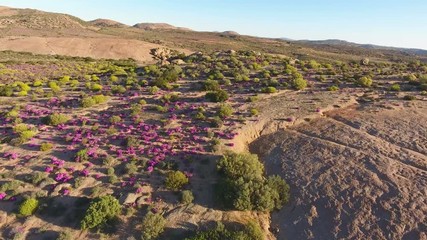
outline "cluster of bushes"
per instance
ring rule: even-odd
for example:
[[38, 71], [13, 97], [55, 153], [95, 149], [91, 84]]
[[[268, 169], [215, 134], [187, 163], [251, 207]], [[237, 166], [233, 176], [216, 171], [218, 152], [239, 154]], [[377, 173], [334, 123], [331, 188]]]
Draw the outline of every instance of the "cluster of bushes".
[[11, 143], [14, 145], [17, 145], [22, 144], [26, 142], [32, 138], [37, 134], [37, 129], [35, 128], [30, 128], [28, 125], [21, 123], [16, 125], [13, 128], [14, 132], [19, 136], [17, 138], [13, 139]]
[[85, 108], [91, 107], [98, 104], [105, 103], [108, 99], [108, 97], [103, 95], [93, 95], [95, 96], [91, 96], [83, 97], [81, 101], [81, 105], [84, 109]]
[[90, 203], [89, 207], [86, 212], [84, 217], [80, 223], [81, 229], [89, 229], [101, 226], [106, 223], [110, 220], [114, 219], [119, 213], [121, 209], [119, 202], [117, 199], [110, 195], [99, 197], [95, 199]]
[[222, 119], [229, 117], [233, 114], [234, 111], [231, 105], [227, 104], [221, 104], [221, 105], [218, 110], [217, 112], [217, 116], [221, 118]]
[[176, 191], [182, 189], [182, 187], [188, 184], [189, 180], [188, 178], [183, 172], [179, 171], [173, 171], [169, 173], [168, 174], [165, 180], [165, 185], [169, 190]]
[[64, 124], [70, 120], [70, 116], [64, 114], [58, 113], [53, 113], [45, 118], [44, 121], [46, 124], [54, 126], [57, 126], [61, 124]]
[[222, 222], [218, 222], [215, 228], [209, 230], [197, 232], [195, 236], [184, 239], [187, 240], [226, 240], [224, 239], [231, 240], [264, 240], [265, 238], [263, 231], [259, 225], [259, 224], [253, 221], [249, 221], [244, 227], [240, 227], [240, 229], [233, 229], [229, 227], [227, 228]]
[[372, 78], [368, 76], [364, 76], [364, 77], [359, 78], [357, 82], [358, 84], [359, 85], [363, 87], [371, 87], [371, 86], [373, 82]]
[[212, 102], [224, 102], [229, 98], [228, 93], [224, 90], [221, 89], [216, 91], [211, 91], [205, 94], [206, 99]]
[[157, 239], [157, 238], [164, 230], [164, 229], [166, 222], [165, 218], [160, 214], [158, 213], [155, 214], [150, 211], [145, 215], [143, 220], [142, 223], [142, 230], [141, 239], [144, 240], [152, 240]]
[[258, 159], [257, 155], [251, 154], [239, 154], [229, 152], [222, 157], [218, 162], [217, 167], [223, 178], [218, 185], [218, 195], [225, 208], [241, 210], [248, 210], [271, 211], [275, 209], [279, 209], [289, 201], [289, 186], [283, 179], [278, 176], [274, 175], [267, 178], [263, 177], [264, 169], [262, 164]]

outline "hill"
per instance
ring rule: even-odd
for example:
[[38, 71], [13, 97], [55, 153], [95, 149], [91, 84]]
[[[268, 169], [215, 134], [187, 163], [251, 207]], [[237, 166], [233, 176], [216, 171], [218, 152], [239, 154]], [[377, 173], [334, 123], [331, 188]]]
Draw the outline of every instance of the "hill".
[[133, 25], [133, 27], [145, 30], [179, 30], [188, 31], [192, 31], [191, 29], [187, 28], [176, 27], [172, 25], [165, 23], [140, 23]]
[[[427, 61], [427, 56], [423, 50], [407, 50], [383, 47], [371, 47], [339, 41], [295, 41], [257, 37], [241, 35], [233, 31], [217, 32], [200, 32], [163, 23], [139, 23], [131, 27], [109, 19], [98, 19], [91, 21], [85, 21], [76, 17], [65, 14], [45, 12], [31, 9], [19, 9], [0, 7], [0, 29], [1, 49], [5, 50], [24, 51], [46, 54], [60, 54], [64, 55], [100, 58], [109, 57], [116, 58], [133, 58], [141, 63], [152, 61], [148, 51], [152, 47], [166, 47], [187, 53], [201, 51], [205, 52], [220, 51], [225, 49], [242, 50], [250, 50], [285, 56], [298, 59], [315, 59], [321, 61], [358, 61], [362, 58], [369, 58], [373, 61], [403, 61], [416, 58], [422, 61]], [[93, 50], [92, 46], [96, 46], [100, 43], [107, 48], [100, 51]], [[70, 48], [63, 43], [79, 43]], [[105, 49], [113, 50], [113, 54], [105, 53]], [[38, 44], [26, 44], [32, 42], [35, 37]]]

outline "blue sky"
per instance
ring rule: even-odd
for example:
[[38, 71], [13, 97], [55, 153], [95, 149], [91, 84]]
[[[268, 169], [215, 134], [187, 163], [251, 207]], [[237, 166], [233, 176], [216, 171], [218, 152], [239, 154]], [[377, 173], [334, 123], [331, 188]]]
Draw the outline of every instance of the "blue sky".
[[427, 49], [427, 0], [280, 0], [147, 0], [120, 0], [116, 1], [106, 0], [0, 0], [0, 5], [23, 8], [34, 8], [47, 11], [66, 13], [88, 20], [99, 18], [107, 18], [115, 20], [131, 25], [141, 22], [163, 22], [202, 31], [221, 31], [232, 30], [243, 34], [268, 37], [285, 37], [293, 39], [341, 39], [361, 43], [369, 43], [388, 46], [420, 48]]

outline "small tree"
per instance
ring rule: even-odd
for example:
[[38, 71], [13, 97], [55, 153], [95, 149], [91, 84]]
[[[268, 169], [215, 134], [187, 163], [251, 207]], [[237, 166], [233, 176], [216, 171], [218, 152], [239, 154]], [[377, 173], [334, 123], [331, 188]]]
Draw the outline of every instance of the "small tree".
[[180, 189], [185, 185], [188, 184], [189, 181], [187, 177], [183, 172], [179, 171], [173, 171], [168, 174], [165, 181], [166, 188], [170, 189], [171, 190], [176, 191]]
[[141, 239], [144, 240], [151, 240], [155, 239], [164, 231], [164, 227], [166, 223], [166, 221], [163, 216], [159, 214], [155, 214], [151, 212], [148, 212], [145, 216], [142, 223], [142, 230]]
[[110, 195], [108, 195], [97, 198], [91, 202], [89, 207], [83, 219], [80, 224], [82, 229], [88, 229], [96, 227], [106, 223], [107, 221], [112, 219], [117, 216], [120, 211], [121, 207], [117, 199]]

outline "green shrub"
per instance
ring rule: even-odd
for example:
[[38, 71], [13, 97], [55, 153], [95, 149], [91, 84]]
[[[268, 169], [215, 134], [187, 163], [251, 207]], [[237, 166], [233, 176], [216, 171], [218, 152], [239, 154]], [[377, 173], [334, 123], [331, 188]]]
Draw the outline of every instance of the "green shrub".
[[416, 97], [412, 95], [407, 95], [403, 97], [404, 100], [411, 101], [416, 100]]
[[121, 122], [122, 120], [120, 116], [111, 116], [109, 120], [111, 124], [115, 124]]
[[216, 168], [228, 178], [233, 179], [237, 179], [241, 177], [248, 179], [261, 179], [263, 175], [264, 170], [264, 166], [258, 159], [257, 155], [253, 154], [240, 154], [228, 152], [219, 160]]
[[87, 210], [83, 219], [80, 223], [81, 229], [87, 229], [94, 228], [100, 226], [104, 224], [108, 221], [114, 218], [120, 213], [121, 207], [117, 199], [110, 195], [99, 197], [95, 199], [91, 202], [89, 207]]
[[141, 239], [144, 240], [152, 240], [157, 239], [157, 238], [164, 230], [164, 226], [165, 228], [166, 221], [163, 216], [159, 214], [155, 214], [151, 212], [148, 212], [144, 217], [143, 221], [142, 222], [142, 230]]
[[237, 230], [232, 228], [228, 228], [222, 223], [218, 221], [215, 228], [209, 230], [197, 232], [195, 236], [184, 239], [187, 240], [245, 240], [264, 240], [265, 236], [262, 229], [259, 224], [253, 221], [249, 221], [241, 230]]
[[101, 95], [88, 96], [83, 98], [82, 98], [81, 102], [81, 106], [84, 108], [88, 108], [93, 106], [97, 104], [105, 103], [108, 99], [108, 97], [101, 94]]
[[11, 110], [8, 112], [7, 112], [5, 116], [9, 118], [15, 118], [19, 117], [19, 110], [17, 109], [13, 109]]
[[70, 120], [70, 117], [67, 115], [59, 113], [54, 113], [46, 117], [45, 121], [48, 125], [57, 126], [61, 124], [64, 124]]
[[98, 105], [99, 104], [107, 102], [108, 98], [108, 97], [101, 94], [99, 95], [95, 95], [92, 97], [95, 101]]
[[278, 90], [274, 87], [273, 87], [269, 86], [271, 87], [266, 87], [261, 89], [262, 92], [265, 93], [276, 93], [277, 91]]
[[35, 185], [39, 184], [42, 181], [48, 177], [48, 173], [42, 172], [35, 172], [31, 174], [31, 183]]
[[64, 231], [66, 232], [61, 232], [57, 238], [55, 239], [58, 240], [73, 240], [74, 238], [70, 232]]
[[406, 80], [410, 82], [408, 83], [416, 83], [418, 79], [414, 74], [409, 74], [404, 77], [405, 79]]
[[126, 92], [126, 88], [123, 86], [119, 85], [117, 86], [118, 85], [114, 86], [111, 88], [112, 93], [121, 93], [121, 94]]
[[400, 91], [401, 89], [399, 84], [394, 84], [388, 89], [391, 91]]
[[179, 171], [173, 171], [168, 174], [165, 180], [165, 185], [169, 190], [176, 191], [180, 189], [185, 185], [188, 184], [189, 180], [188, 178], [183, 172]]
[[185, 190], [181, 192], [181, 203], [185, 204], [189, 204], [193, 202], [194, 198], [194, 197], [193, 193], [189, 190]]
[[259, 114], [259, 111], [255, 108], [251, 108], [250, 111], [251, 116], [255, 116]]
[[270, 211], [275, 209], [279, 209], [289, 201], [289, 187], [284, 180], [277, 176], [272, 176], [265, 180], [263, 174], [263, 165], [259, 161], [257, 156], [252, 154], [238, 154], [229, 152], [218, 161], [217, 167], [219, 171], [224, 177], [217, 186], [217, 194], [225, 207], [240, 210], [247, 210]]
[[91, 88], [90, 89], [95, 92], [101, 91], [103, 89], [102, 85], [96, 83], [92, 83], [94, 84], [91, 84]]
[[19, 134], [19, 138], [22, 143], [23, 143], [29, 140], [35, 136], [36, 134], [37, 136], [37, 131], [35, 130], [28, 130], [24, 131]]
[[81, 106], [84, 108], [88, 108], [93, 106], [97, 104], [96, 103], [95, 100], [91, 97], [84, 97], [81, 101]]
[[331, 86], [326, 89], [329, 91], [338, 91], [339, 89], [339, 87], [335, 85]]
[[233, 114], [233, 107], [232, 109], [231, 105], [227, 104], [221, 104], [221, 105], [217, 113], [217, 114], [220, 118], [224, 118], [229, 117]]
[[148, 88], [149, 93], [153, 95], [155, 94], [160, 90], [159, 87], [155, 86], [152, 86]]
[[77, 152], [75, 157], [76, 161], [80, 162], [84, 162], [89, 160], [88, 149], [82, 149]]
[[40, 202], [36, 199], [34, 198], [30, 198], [21, 203], [21, 204], [19, 207], [19, 214], [23, 216], [30, 216], [34, 214], [38, 207], [39, 203]]
[[259, 100], [259, 97], [257, 96], [252, 96], [248, 97], [246, 101], [249, 102], [255, 102]]
[[360, 78], [359, 79], [357, 82], [360, 86], [365, 87], [370, 87], [372, 85], [373, 81], [370, 77], [365, 76]]
[[203, 85], [202, 90], [207, 91], [216, 91], [220, 90], [220, 86], [218, 82], [219, 81], [213, 80], [207, 80], [203, 82]]
[[229, 97], [227, 92], [224, 90], [221, 89], [217, 91], [213, 91], [206, 93], [205, 98], [206, 96], [206, 99], [212, 102], [222, 102], [226, 101]]
[[292, 83], [292, 87], [297, 90], [302, 90], [306, 88], [307, 86], [307, 81], [301, 77], [298, 77], [294, 79]]
[[42, 86], [43, 82], [40, 80], [35, 80], [33, 83], [33, 87], [38, 87]]

